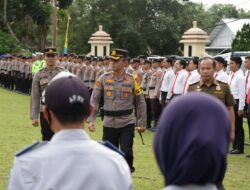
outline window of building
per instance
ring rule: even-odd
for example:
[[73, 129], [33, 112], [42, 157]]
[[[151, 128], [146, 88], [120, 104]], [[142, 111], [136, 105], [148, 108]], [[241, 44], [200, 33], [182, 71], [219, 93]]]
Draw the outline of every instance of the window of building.
[[188, 56], [191, 57], [192, 57], [192, 46], [189, 46], [188, 49]]

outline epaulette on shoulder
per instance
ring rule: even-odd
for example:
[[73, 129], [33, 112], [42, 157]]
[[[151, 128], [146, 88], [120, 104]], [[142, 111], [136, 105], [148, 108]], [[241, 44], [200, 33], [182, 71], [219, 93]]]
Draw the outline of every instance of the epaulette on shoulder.
[[[125, 71], [126, 75], [133, 77], [135, 76], [129, 72], [126, 71], [126, 73]], [[136, 73], [136, 75], [137, 75], [137, 74]]]
[[112, 71], [108, 71], [103, 74], [105, 75], [109, 75], [113, 73]]
[[57, 68], [61, 70], [66, 70], [64, 68], [58, 65], [57, 64]]
[[223, 81], [217, 79], [217, 82], [224, 84], [227, 84], [227, 82]]
[[42, 68], [37, 72], [42, 72], [48, 70], [46, 69], [48, 68], [44, 67]]
[[34, 150], [38, 148], [47, 144], [48, 143], [47, 141], [41, 142], [37, 141], [27, 146], [20, 151], [15, 154], [16, 158], [17, 157], [24, 155], [26, 153], [31, 152], [29, 151]]
[[191, 86], [195, 85], [199, 83], [199, 80], [198, 82], [194, 82], [189, 84], [189, 86]]

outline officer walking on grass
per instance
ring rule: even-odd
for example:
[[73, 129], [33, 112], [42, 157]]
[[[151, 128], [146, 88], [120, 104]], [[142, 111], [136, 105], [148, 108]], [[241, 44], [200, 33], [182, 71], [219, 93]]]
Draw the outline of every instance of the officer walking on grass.
[[[91, 103], [93, 104], [95, 111], [98, 111], [101, 97], [103, 97], [104, 103], [103, 107], [104, 109], [103, 132], [103, 140], [108, 140], [117, 147], [121, 149], [125, 154], [125, 158], [130, 168], [131, 172], [135, 172], [135, 168], [133, 166], [133, 145], [134, 131], [136, 122], [135, 115], [133, 112], [135, 107], [137, 108], [137, 119], [138, 123], [137, 130], [144, 133], [146, 125], [146, 105], [145, 100], [143, 95], [143, 91], [133, 76], [125, 72], [125, 66], [128, 61], [128, 51], [120, 49], [116, 49], [111, 52], [111, 57], [112, 72], [106, 73], [99, 78], [96, 82], [91, 98]], [[95, 114], [87, 120], [91, 123], [89, 123], [89, 127], [90, 131], [95, 132]]]
[[36, 127], [39, 125], [38, 117], [40, 113], [40, 117], [41, 129], [42, 136], [42, 140], [47, 141], [49, 141], [53, 135], [54, 134], [49, 127], [49, 126], [42, 113], [43, 111], [43, 106], [39, 103], [41, 103], [41, 99], [42, 93], [46, 88], [48, 84], [52, 79], [54, 77], [59, 73], [64, 70], [64, 69], [56, 65], [57, 57], [57, 55], [56, 48], [46, 48], [44, 51], [45, 55], [46, 65], [47, 66], [36, 73], [33, 79], [32, 85], [31, 96], [30, 117], [32, 121], [32, 125]]

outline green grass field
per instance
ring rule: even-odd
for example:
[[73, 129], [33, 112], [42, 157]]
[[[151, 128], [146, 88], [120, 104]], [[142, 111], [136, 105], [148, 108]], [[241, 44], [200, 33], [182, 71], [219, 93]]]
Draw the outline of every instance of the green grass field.
[[[36, 128], [32, 127], [29, 118], [29, 104], [30, 100], [29, 96], [22, 95], [4, 90], [0, 88], [0, 190], [6, 189], [8, 181], [9, 173], [11, 167], [13, 163], [14, 154], [25, 146], [31, 143], [35, 140], [40, 140], [40, 127]], [[136, 134], [134, 145], [135, 159], [135, 165], [136, 171], [133, 175], [133, 185], [135, 190], [154, 190], [163, 188], [163, 179], [156, 164], [152, 150], [152, 141], [154, 134], [150, 132], [143, 133], [145, 145], [142, 145], [138, 134]], [[250, 190], [250, 159], [247, 159], [245, 156], [250, 153], [250, 147], [245, 146], [245, 155], [228, 155], [228, 169], [224, 183], [227, 190]], [[89, 135], [96, 140], [101, 140], [102, 128], [100, 120], [98, 120], [98, 127], [96, 132]], [[245, 130], [247, 135], [247, 127], [245, 124]]]

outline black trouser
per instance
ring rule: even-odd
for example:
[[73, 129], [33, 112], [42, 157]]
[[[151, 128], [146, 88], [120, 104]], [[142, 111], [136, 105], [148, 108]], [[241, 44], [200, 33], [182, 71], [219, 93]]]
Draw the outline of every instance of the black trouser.
[[234, 101], [237, 103], [234, 106], [235, 122], [235, 139], [233, 145], [233, 149], [238, 149], [236, 150], [244, 151], [244, 137], [243, 120], [243, 116], [241, 117], [238, 116], [238, 109], [239, 105], [239, 101], [238, 99]]
[[151, 111], [154, 122], [154, 127], [156, 127], [158, 121], [161, 113], [161, 105], [158, 98], [154, 99], [149, 100], [151, 101]]
[[50, 141], [54, 134], [55, 133], [51, 130], [49, 125], [47, 121], [44, 117], [43, 113], [41, 111], [40, 113], [40, 120], [41, 128], [42, 140], [45, 141]]
[[161, 105], [163, 110], [166, 104], [166, 100], [168, 92], [165, 92], [161, 91]]
[[106, 140], [110, 142], [114, 145], [119, 148], [120, 146], [120, 150], [124, 152], [126, 156], [125, 157], [126, 160], [131, 170], [132, 168], [133, 170], [133, 147], [134, 129], [134, 124], [130, 124], [126, 126], [121, 128], [117, 128], [103, 127], [103, 140]]
[[151, 128], [151, 122], [152, 118], [151, 107], [150, 99], [149, 98], [145, 98], [147, 113], [147, 128]]

